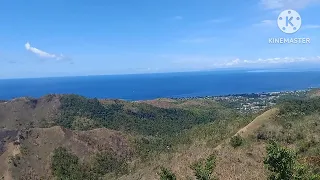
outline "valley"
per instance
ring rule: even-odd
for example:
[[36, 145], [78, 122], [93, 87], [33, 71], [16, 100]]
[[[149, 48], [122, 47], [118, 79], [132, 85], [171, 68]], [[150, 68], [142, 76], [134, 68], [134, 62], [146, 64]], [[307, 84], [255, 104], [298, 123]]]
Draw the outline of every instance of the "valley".
[[[205, 176], [210, 179], [266, 179], [276, 172], [266, 170], [267, 157], [271, 155], [268, 147], [275, 147], [287, 149], [296, 153], [294, 162], [305, 167], [304, 179], [317, 179], [320, 172], [319, 156], [320, 152], [319, 138], [320, 134], [320, 101], [317, 89], [303, 91], [281, 92], [274, 94], [254, 94], [230, 95], [223, 97], [218, 97], [167, 99], [161, 99], [142, 101], [129, 101], [105, 99], [90, 99], [77, 95], [47, 95], [38, 99], [30, 98], [19, 98], [0, 103], [0, 179], [93, 179], [149, 180], [154, 179], [198, 179]], [[244, 110], [245, 104], [259, 104], [254, 102], [266, 103], [257, 110]], [[207, 170], [205, 164], [211, 164]], [[292, 175], [297, 172], [293, 168]], [[278, 144], [273, 146], [272, 141]]]

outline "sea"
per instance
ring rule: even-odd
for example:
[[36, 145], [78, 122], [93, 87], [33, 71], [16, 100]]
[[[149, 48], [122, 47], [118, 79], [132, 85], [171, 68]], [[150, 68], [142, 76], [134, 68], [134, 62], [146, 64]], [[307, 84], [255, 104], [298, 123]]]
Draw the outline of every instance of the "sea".
[[174, 98], [195, 97], [218, 96], [234, 94], [253, 93], [276, 92], [282, 91], [303, 90], [309, 88], [315, 88], [320, 87], [320, 71], [308, 72], [279, 72], [257, 71], [212, 71], [208, 72], [169, 73], [149, 74], [121, 75], [90, 76], [76, 77], [59, 77], [41, 78], [19, 79], [4, 79], [0, 80], [0, 100], [7, 100], [19, 97], [32, 97], [37, 98], [49, 94], [78, 94], [90, 98], [97, 98], [120, 99], [132, 101], [139, 100], [147, 100], [159, 98]]

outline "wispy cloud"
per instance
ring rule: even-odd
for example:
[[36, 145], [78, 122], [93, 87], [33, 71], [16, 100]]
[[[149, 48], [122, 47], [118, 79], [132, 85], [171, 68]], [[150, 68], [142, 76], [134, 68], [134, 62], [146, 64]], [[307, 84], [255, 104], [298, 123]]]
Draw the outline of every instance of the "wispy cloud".
[[320, 25], [303, 25], [303, 29], [319, 29], [320, 27]]
[[261, 0], [260, 2], [266, 10], [267, 9], [274, 9], [272, 10], [279, 9], [284, 9], [288, 8], [295, 9], [301, 9], [306, 7], [312, 4], [320, 2], [320, 0]]
[[276, 20], [263, 20], [260, 22], [252, 25], [255, 26], [262, 27], [260, 26], [264, 27], [269, 26], [274, 26], [276, 24]]
[[18, 62], [11, 60], [9, 60], [8, 63], [11, 64], [16, 64]]
[[242, 59], [234, 57], [228, 57], [222, 58], [216, 57], [194, 56], [173, 56], [172, 63], [177, 64], [181, 67], [189, 67], [196, 68], [200, 70], [202, 69], [223, 68], [234, 68], [239, 67], [243, 68], [248, 67], [254, 67], [273, 66], [289, 64], [300, 63], [320, 63], [320, 56], [306, 57], [279, 57], [271, 58], [247, 59]]
[[31, 46], [31, 45], [28, 41], [25, 45], [26, 50], [27, 50], [37, 55], [41, 58], [50, 59], [63, 60], [67, 60], [69, 59], [62, 54], [59, 55], [46, 52], [37, 48]]
[[184, 18], [181, 16], [176, 16], [172, 18], [175, 20], [182, 20]]
[[277, 64], [288, 64], [293, 63], [304, 62], [308, 63], [315, 62], [320, 63], [320, 56], [316, 56], [312, 57], [282, 57], [268, 58], [264, 59], [260, 58], [256, 60], [241, 60], [237, 58], [237, 59], [229, 61], [230, 62], [217, 63], [216, 66], [221, 67], [239, 66], [243, 66], [244, 67], [247, 65], [253, 64], [258, 65]]

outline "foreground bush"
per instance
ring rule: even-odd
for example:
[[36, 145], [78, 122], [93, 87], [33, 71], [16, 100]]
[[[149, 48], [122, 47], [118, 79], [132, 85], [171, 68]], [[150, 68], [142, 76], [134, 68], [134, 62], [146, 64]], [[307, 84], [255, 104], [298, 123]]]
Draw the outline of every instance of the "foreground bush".
[[124, 159], [118, 158], [114, 155], [110, 153], [104, 152], [103, 153], [99, 153], [96, 155], [95, 155], [93, 163], [93, 171], [98, 174], [102, 176], [109, 173], [113, 173], [117, 175], [119, 175], [126, 174], [128, 171], [128, 165]]
[[66, 148], [59, 147], [54, 150], [51, 162], [51, 168], [53, 175], [59, 180], [97, 180], [107, 174], [117, 175], [121, 175], [128, 172], [128, 166], [126, 162], [122, 159], [117, 158], [109, 153], [99, 153], [95, 155], [92, 163], [81, 163], [76, 155], [69, 152]]
[[217, 179], [213, 176], [213, 172], [216, 165], [216, 158], [214, 155], [210, 155], [206, 160], [201, 160], [192, 165], [191, 167], [193, 170], [197, 180], [213, 180]]
[[239, 135], [235, 135], [237, 136], [233, 136], [230, 141], [230, 145], [235, 148], [241, 146], [243, 143], [243, 138]]
[[75, 180], [80, 179], [85, 176], [83, 171], [81, 169], [81, 165], [80, 165], [78, 157], [70, 153], [64, 148], [58, 147], [60, 148], [55, 149], [53, 154], [51, 166], [53, 174], [53, 175], [59, 179], [68, 180]]
[[312, 173], [307, 167], [297, 162], [297, 156], [295, 152], [286, 148], [281, 146], [275, 142], [271, 142], [267, 147], [267, 156], [264, 161], [264, 163], [269, 171], [270, 171], [269, 179], [272, 180], [320, 180], [320, 176]]
[[176, 180], [176, 175], [170, 170], [166, 168], [162, 167], [161, 166], [161, 170], [159, 174], [160, 176], [160, 180]]

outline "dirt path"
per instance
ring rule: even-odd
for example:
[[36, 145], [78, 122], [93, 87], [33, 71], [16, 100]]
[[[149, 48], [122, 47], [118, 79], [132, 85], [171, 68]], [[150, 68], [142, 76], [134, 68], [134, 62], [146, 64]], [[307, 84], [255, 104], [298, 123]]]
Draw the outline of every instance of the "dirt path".
[[[272, 121], [278, 113], [280, 109], [274, 108], [265, 112], [257, 117], [251, 122], [247, 125], [238, 131], [234, 136], [239, 135], [244, 138], [245, 138], [252, 134], [265, 123]], [[224, 141], [219, 145], [214, 148], [214, 150], [218, 150], [222, 148], [223, 144], [228, 143], [230, 140], [230, 138]]]
[[20, 153], [19, 148], [12, 143], [9, 143], [7, 147], [6, 146], [6, 150], [0, 157], [0, 162], [5, 162], [0, 164], [0, 178], [4, 178], [4, 180], [13, 180], [9, 171], [9, 164], [8, 164], [10, 156], [12, 156], [16, 155]]
[[235, 135], [239, 135], [245, 138], [246, 136], [247, 138], [250, 134], [254, 133], [254, 131], [261, 127], [263, 124], [271, 121], [274, 120], [275, 116], [278, 114], [279, 110], [280, 109], [274, 108], [269, 110], [257, 117], [250, 123], [246, 126], [238, 131]]

